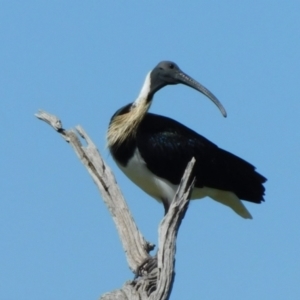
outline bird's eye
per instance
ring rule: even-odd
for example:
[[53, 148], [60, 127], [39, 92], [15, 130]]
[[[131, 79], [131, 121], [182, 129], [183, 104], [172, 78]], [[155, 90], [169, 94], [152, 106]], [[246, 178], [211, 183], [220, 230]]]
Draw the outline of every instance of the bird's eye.
[[174, 64], [169, 64], [169, 68], [172, 69], [174, 69]]

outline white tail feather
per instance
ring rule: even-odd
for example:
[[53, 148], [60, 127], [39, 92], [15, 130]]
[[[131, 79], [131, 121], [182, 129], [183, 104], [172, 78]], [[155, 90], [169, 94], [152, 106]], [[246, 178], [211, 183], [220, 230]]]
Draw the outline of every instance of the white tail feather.
[[229, 207], [237, 213], [237, 214], [246, 219], [252, 219], [251, 215], [240, 199], [233, 193], [228, 191], [224, 191], [218, 190], [217, 191], [214, 195], [209, 195], [212, 199]]

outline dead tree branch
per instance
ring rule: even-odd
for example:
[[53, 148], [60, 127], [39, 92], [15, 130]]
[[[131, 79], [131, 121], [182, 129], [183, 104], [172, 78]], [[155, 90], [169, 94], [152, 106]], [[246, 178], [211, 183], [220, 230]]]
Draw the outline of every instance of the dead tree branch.
[[[190, 196], [194, 183], [191, 179], [191, 174], [195, 161], [194, 157], [188, 165], [177, 192], [168, 212], [162, 221], [159, 227], [159, 243], [157, 256], [152, 257], [148, 254], [154, 247], [154, 245], [146, 241], [137, 227], [111, 170], [105, 163], [99, 153], [95, 145], [81, 126], [77, 126], [75, 130], [65, 130], [62, 126], [61, 121], [55, 116], [43, 111], [39, 111], [35, 116], [44, 121], [54, 128], [73, 148], [75, 152], [92, 177], [102, 196], [104, 201], [108, 208], [116, 225], [126, 256], [129, 267], [136, 275], [135, 279], [126, 283], [121, 289], [102, 295], [101, 300], [151, 299], [165, 300], [169, 298], [171, 292], [175, 274], [174, 270], [176, 245], [176, 239], [180, 224], [188, 207]], [[83, 146], [77, 134], [86, 141], [87, 146]]]

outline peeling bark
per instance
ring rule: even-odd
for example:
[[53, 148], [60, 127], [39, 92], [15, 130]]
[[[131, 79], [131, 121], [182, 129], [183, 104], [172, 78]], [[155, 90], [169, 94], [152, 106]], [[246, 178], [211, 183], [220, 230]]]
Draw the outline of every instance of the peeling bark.
[[[145, 239], [135, 223], [114, 176], [111, 170], [104, 161], [95, 145], [88, 135], [81, 126], [76, 126], [76, 129], [65, 130], [62, 126], [62, 122], [55, 116], [43, 111], [39, 111], [35, 116], [49, 124], [54, 129], [72, 146], [75, 152], [88, 171], [99, 190], [116, 226], [126, 257], [129, 267], [135, 275], [135, 279], [126, 282], [122, 288], [105, 294], [101, 296], [100, 300], [142, 300], [146, 299], [165, 300], [169, 299], [173, 285], [175, 273], [174, 269], [175, 265], [176, 239], [180, 225], [188, 207], [191, 192], [195, 182], [191, 178], [191, 173], [196, 160], [193, 158], [187, 167], [178, 189], [167, 214], [163, 218], [159, 226], [158, 252], [155, 257], [150, 256], [149, 252], [154, 249], [154, 245], [147, 241]], [[85, 139], [87, 145], [83, 146], [79, 138]]]

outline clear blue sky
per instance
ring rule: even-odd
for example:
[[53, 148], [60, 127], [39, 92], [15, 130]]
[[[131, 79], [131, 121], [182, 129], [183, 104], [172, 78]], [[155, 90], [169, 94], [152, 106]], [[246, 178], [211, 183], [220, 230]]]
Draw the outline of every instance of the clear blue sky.
[[0, 88], [1, 117], [0, 246], [0, 300], [62, 299], [67, 300], [98, 299], [101, 294], [122, 286], [125, 281], [134, 278], [129, 270], [113, 223], [93, 182], [69, 146], [51, 128], [34, 117], [38, 109], [43, 109], [60, 116], [66, 129], [80, 124], [87, 130], [114, 171], [140, 229], [149, 241], [156, 243], [158, 226], [163, 214], [163, 208], [131, 183], [117, 168], [105, 147], [105, 134], [111, 115], [120, 107], [135, 100], [147, 72], [162, 60], [173, 60], [186, 72], [211, 90], [222, 102], [229, 115], [225, 120], [216, 107], [202, 95], [184, 86], [167, 87], [156, 95], [151, 111], [173, 118], [192, 128], [223, 148], [251, 162], [268, 178], [266, 202], [260, 205], [245, 203], [255, 219], [251, 221], [242, 219], [225, 207], [208, 199], [192, 202], [179, 232], [176, 261], [176, 277], [171, 299], [207, 299], [254, 300], [300, 299], [299, 186], [300, 156], [299, 112], [300, 82], [300, 1], [291, 1], [139, 1], [25, 1], [3, 0], [0, 6]]

